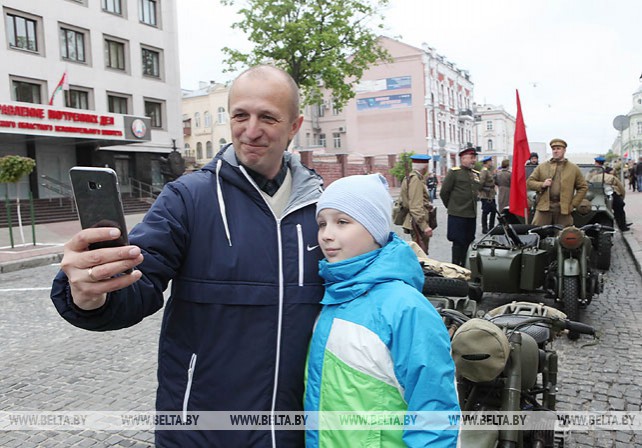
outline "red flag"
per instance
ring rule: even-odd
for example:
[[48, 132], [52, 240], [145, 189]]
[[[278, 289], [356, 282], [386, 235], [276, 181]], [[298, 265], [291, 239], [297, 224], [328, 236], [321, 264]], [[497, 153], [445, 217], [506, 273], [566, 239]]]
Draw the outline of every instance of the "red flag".
[[509, 211], [515, 215], [525, 217], [525, 212], [528, 207], [526, 191], [525, 165], [530, 156], [530, 151], [523, 117], [521, 109], [521, 105], [518, 91], [516, 89], [517, 113], [514, 138], [513, 159], [513, 167], [511, 181], [509, 203]]

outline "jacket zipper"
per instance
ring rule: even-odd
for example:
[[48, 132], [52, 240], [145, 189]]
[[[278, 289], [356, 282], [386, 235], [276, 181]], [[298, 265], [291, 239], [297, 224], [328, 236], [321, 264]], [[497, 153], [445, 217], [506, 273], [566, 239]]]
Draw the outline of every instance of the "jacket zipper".
[[189, 366], [187, 372], [188, 377], [186, 389], [183, 402], [183, 420], [185, 421], [187, 418], [187, 411], [188, 405], [192, 384], [194, 371], [197, 358], [196, 353], [193, 353], [190, 360]]
[[301, 288], [303, 286], [304, 274], [304, 245], [302, 232], [302, 228], [301, 224], [297, 224], [296, 226], [297, 232], [298, 250], [299, 266], [298, 264], [299, 272], [299, 276], [298, 278], [299, 280], [298, 284]]

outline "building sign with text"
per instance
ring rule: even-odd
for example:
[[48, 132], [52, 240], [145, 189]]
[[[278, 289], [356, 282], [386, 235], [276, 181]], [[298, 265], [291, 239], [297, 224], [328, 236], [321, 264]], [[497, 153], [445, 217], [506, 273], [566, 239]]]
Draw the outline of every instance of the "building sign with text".
[[44, 105], [24, 103], [0, 103], [0, 133], [22, 134], [72, 138], [86, 138], [98, 140], [104, 140], [128, 142], [151, 141], [150, 128], [150, 119], [146, 117], [135, 117], [110, 113], [97, 113], [88, 110], [61, 108], [56, 108]]
[[396, 95], [388, 95], [357, 99], [357, 111], [376, 110], [381, 110], [402, 108], [411, 107], [412, 103], [412, 94], [400, 94]]

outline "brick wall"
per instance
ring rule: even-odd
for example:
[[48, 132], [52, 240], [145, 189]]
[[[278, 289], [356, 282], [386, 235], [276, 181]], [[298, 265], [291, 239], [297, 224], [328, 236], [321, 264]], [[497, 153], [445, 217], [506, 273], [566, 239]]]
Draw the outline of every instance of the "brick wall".
[[395, 154], [384, 156], [358, 156], [343, 154], [339, 154], [332, 156], [315, 157], [312, 151], [300, 151], [299, 154], [304, 165], [315, 170], [318, 174], [322, 176], [326, 187], [336, 180], [343, 177], [354, 175], [360, 175], [372, 173], [379, 173], [386, 177], [391, 187], [398, 187], [398, 182], [389, 174], [389, 170], [395, 165], [397, 156]]

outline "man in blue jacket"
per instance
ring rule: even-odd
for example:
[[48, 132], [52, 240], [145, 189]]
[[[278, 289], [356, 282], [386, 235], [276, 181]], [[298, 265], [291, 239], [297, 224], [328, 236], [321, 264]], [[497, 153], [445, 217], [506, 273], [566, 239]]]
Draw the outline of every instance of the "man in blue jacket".
[[[171, 297], [165, 307], [159, 346], [157, 410], [184, 414], [203, 411], [255, 411], [271, 413], [302, 410], [304, 364], [308, 343], [323, 291], [317, 264], [322, 255], [318, 247], [315, 207], [321, 191], [322, 179], [285, 150], [302, 124], [297, 86], [287, 73], [270, 66], [256, 66], [240, 74], [228, 93], [233, 145], [225, 146], [207, 166], [195, 173], [186, 175], [167, 185], [141, 223], [129, 233], [130, 246], [87, 251], [89, 243], [118, 238], [118, 230], [106, 228], [85, 229], [77, 234], [66, 244], [60, 272], [54, 280], [51, 297], [60, 315], [77, 327], [98, 331], [113, 330], [132, 326], [163, 307], [163, 292], [172, 279]], [[303, 447], [302, 431], [279, 431], [269, 426], [260, 431], [156, 431], [156, 444], [160, 447]], [[138, 267], [130, 274], [117, 275], [132, 267]]]

